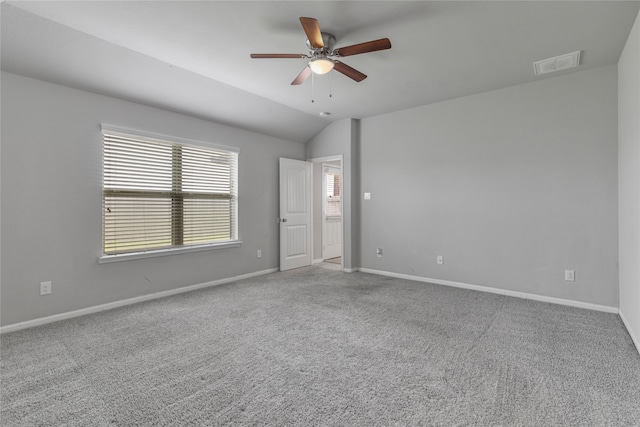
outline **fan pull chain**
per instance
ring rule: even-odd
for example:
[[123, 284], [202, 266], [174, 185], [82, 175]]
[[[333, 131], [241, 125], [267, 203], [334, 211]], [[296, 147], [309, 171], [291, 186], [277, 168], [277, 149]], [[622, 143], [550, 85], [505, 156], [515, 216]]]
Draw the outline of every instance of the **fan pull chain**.
[[332, 98], [332, 89], [333, 73], [330, 73], [329, 80], [329, 98]]
[[312, 73], [311, 76], [311, 86], [312, 90], [311, 99], [311, 103], [314, 103], [315, 83], [315, 73]]

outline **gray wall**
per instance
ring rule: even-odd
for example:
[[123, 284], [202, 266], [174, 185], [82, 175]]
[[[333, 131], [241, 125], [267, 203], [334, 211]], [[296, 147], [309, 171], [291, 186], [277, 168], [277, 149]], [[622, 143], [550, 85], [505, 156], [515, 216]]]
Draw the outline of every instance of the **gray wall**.
[[359, 140], [357, 132], [360, 121], [352, 119], [344, 119], [331, 124], [307, 143], [306, 153], [308, 159], [320, 158], [334, 156], [343, 155], [343, 230], [344, 234], [343, 247], [344, 258], [343, 267], [348, 270], [352, 269], [356, 266], [359, 258], [358, 249], [357, 223], [359, 216], [359, 200], [357, 196], [359, 192], [359, 155], [358, 150]]
[[[1, 324], [5, 325], [171, 289], [278, 267], [278, 157], [305, 159], [305, 145], [266, 136], [145, 106], [2, 72], [2, 118], [1, 201], [2, 205]], [[240, 247], [99, 265], [97, 260], [101, 250], [101, 123], [226, 145], [239, 147], [239, 238], [244, 242]], [[39, 297], [39, 281], [53, 281], [53, 294]], [[262, 249], [263, 258], [256, 258], [256, 249]]]
[[640, 351], [640, 14], [639, 14], [619, 61], [618, 70], [619, 163], [619, 245], [620, 267], [620, 311]]
[[[361, 120], [361, 192], [371, 192], [372, 200], [362, 202], [361, 227], [361, 267], [384, 271], [492, 287], [614, 307], [618, 306], [617, 206], [617, 66], [609, 66], [550, 78], [527, 84]], [[564, 269], [576, 269], [575, 283], [564, 281]], [[384, 257], [376, 258], [375, 248], [384, 248]], [[436, 265], [436, 255], [444, 255], [444, 265]]]

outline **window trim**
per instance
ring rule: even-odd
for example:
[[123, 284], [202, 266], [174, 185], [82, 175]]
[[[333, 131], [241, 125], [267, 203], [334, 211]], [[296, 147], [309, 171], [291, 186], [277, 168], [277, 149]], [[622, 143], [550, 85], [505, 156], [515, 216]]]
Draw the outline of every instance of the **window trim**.
[[217, 144], [218, 143], [211, 143], [168, 135], [164, 134], [142, 131], [135, 129], [116, 126], [105, 124], [101, 124], [101, 132], [107, 131], [123, 133], [142, 138], [148, 138], [153, 141], [158, 139], [171, 142], [187, 145], [195, 145], [203, 148], [224, 150], [238, 153], [242, 152], [239, 148]]
[[243, 242], [239, 240], [234, 241], [193, 246], [188, 246], [145, 251], [143, 252], [135, 252], [123, 254], [109, 255], [103, 255], [98, 258], [98, 263], [103, 264], [140, 259], [152, 258], [196, 252], [237, 247], [240, 247]]
[[[239, 220], [238, 214], [240, 202], [238, 176], [236, 183], [237, 204], [236, 213], [236, 229], [237, 235], [235, 240], [197, 245], [182, 246], [167, 248], [145, 250], [143, 251], [118, 254], [103, 254], [103, 242], [101, 241], [100, 255], [97, 263], [102, 264], [131, 260], [152, 258], [189, 253], [221, 249], [237, 247], [241, 246]], [[213, 150], [217, 149], [237, 153], [239, 163], [239, 153], [242, 151], [238, 148], [214, 143], [211, 143], [168, 135], [144, 131], [106, 124], [101, 124], [101, 143], [103, 143], [103, 138], [104, 132], [113, 132], [127, 134], [143, 139], [149, 138], [152, 141], [161, 140], [189, 146], [189, 145]], [[103, 183], [101, 186], [101, 192], [105, 191]], [[102, 201], [99, 210], [102, 216]]]

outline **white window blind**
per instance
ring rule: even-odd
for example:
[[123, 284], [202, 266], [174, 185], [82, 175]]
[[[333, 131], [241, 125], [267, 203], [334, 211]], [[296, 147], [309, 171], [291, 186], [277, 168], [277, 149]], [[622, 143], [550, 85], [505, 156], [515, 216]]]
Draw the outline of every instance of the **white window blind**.
[[103, 128], [103, 254], [113, 255], [234, 241], [237, 241], [237, 152], [202, 147], [113, 131]]

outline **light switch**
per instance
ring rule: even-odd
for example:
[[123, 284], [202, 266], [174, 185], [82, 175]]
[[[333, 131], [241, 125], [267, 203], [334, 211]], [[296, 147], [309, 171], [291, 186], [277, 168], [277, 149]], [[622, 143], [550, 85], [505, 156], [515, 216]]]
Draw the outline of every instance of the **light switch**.
[[370, 200], [371, 198], [371, 193], [367, 192], [365, 192], [364, 195], [364, 200]]

